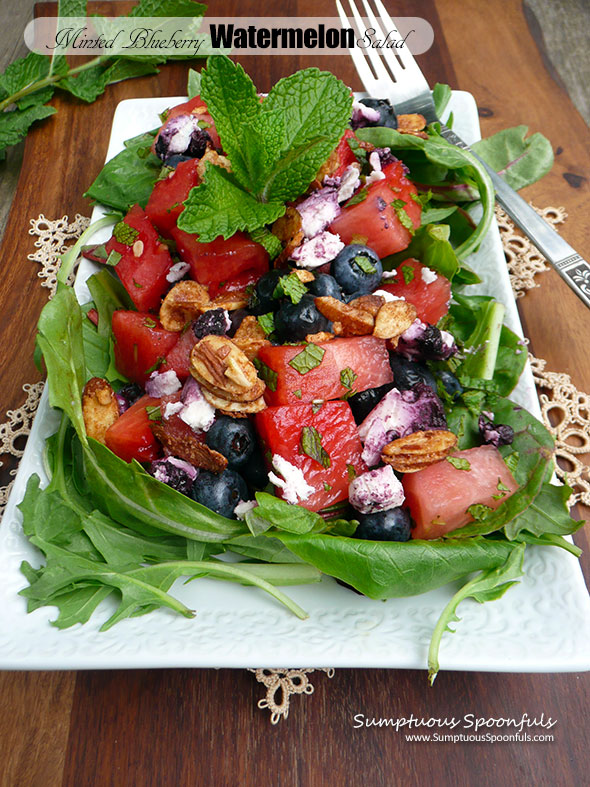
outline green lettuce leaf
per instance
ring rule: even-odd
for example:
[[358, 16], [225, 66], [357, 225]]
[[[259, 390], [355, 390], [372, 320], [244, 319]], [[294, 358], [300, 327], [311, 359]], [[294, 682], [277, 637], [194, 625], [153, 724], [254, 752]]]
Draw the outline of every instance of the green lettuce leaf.
[[501, 130], [495, 134], [472, 145], [472, 149], [502, 177], [513, 189], [518, 190], [537, 181], [551, 170], [554, 159], [551, 142], [538, 131], [527, 138], [528, 126], [520, 125], [515, 127]]

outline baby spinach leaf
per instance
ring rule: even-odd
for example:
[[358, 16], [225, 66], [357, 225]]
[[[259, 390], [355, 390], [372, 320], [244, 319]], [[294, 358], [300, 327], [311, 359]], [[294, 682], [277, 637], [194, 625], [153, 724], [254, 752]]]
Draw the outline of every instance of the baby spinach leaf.
[[506, 540], [493, 540], [477, 537], [466, 540], [433, 541], [413, 540], [405, 542], [368, 541], [318, 533], [300, 535], [273, 531], [272, 536], [282, 542], [291, 551], [326, 574], [346, 582], [365, 595], [374, 599], [382, 599], [418, 595], [458, 579], [476, 570], [496, 568], [504, 562], [515, 546]]
[[499, 599], [522, 576], [525, 545], [521, 544], [510, 552], [504, 563], [496, 568], [484, 571], [462, 587], [452, 598], [444, 609], [434, 629], [430, 644], [428, 658], [429, 680], [432, 686], [439, 670], [438, 654], [441, 640], [445, 630], [454, 633], [455, 629], [449, 627], [449, 623], [461, 621], [456, 612], [458, 606], [465, 598], [472, 598], [481, 603]]
[[440, 83], [436, 83], [433, 89], [432, 96], [435, 106], [436, 115], [440, 118], [450, 100], [452, 93], [451, 89], [448, 85]]
[[300, 506], [290, 504], [273, 495], [263, 492], [256, 492], [256, 498], [258, 505], [254, 513], [259, 517], [265, 519], [277, 529], [293, 533], [306, 533], [323, 523], [322, 517]]
[[403, 252], [385, 257], [382, 261], [384, 270], [392, 270], [396, 268], [404, 261], [411, 257], [415, 258], [431, 269], [451, 280], [460, 268], [460, 263], [455, 252], [449, 241], [449, 227], [445, 225], [437, 225], [429, 224], [418, 229], [412, 239], [408, 248]]
[[583, 520], [575, 521], [569, 514], [567, 503], [573, 490], [565, 485], [555, 485], [545, 482], [542, 486], [540, 491], [531, 504], [521, 515], [507, 524], [504, 529], [507, 537], [512, 541], [524, 531], [527, 531], [533, 535], [538, 537], [550, 534], [559, 536], [572, 534], [585, 524]]
[[107, 162], [84, 196], [102, 204], [109, 206], [126, 213], [131, 205], [138, 203], [143, 207], [146, 205], [162, 166], [161, 160], [150, 151], [156, 131], [141, 134], [125, 142], [125, 149]]
[[520, 125], [515, 127], [502, 130], [491, 136], [476, 143], [472, 146], [473, 150], [501, 176], [513, 189], [518, 190], [537, 181], [551, 170], [554, 158], [550, 141], [538, 131], [527, 138], [528, 126]]

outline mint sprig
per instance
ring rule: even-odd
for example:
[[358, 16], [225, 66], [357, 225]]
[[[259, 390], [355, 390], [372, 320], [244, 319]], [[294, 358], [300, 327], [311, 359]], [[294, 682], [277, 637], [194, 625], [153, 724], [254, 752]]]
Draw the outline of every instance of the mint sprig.
[[226, 239], [239, 230], [254, 231], [285, 213], [285, 203], [304, 193], [344, 132], [351, 115], [352, 99], [349, 89], [332, 74], [311, 67], [278, 81], [264, 100], [260, 100], [255, 86], [242, 67], [222, 55], [208, 58], [206, 69], [201, 72], [201, 92], [215, 123], [222, 145], [232, 164], [232, 174], [208, 164], [203, 183], [190, 193], [177, 225], [185, 231], [198, 234], [201, 241], [208, 242], [221, 235]]

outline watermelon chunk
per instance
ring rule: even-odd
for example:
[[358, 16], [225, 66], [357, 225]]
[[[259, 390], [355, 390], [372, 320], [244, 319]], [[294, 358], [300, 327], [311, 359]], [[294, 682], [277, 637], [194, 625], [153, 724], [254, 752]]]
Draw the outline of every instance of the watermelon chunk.
[[474, 521], [467, 509], [474, 504], [481, 504], [495, 509], [519, 488], [517, 483], [498, 450], [494, 446], [487, 445], [452, 453], [452, 457], [465, 460], [469, 463], [469, 469], [459, 469], [446, 459], [417, 472], [405, 474], [402, 480], [407, 503], [416, 526], [412, 533], [413, 539], [434, 539]]
[[[268, 457], [278, 455], [302, 471], [305, 481], [313, 490], [307, 498], [298, 501], [303, 507], [316, 511], [347, 499], [350, 480], [365, 471], [366, 467], [361, 458], [362, 447], [350, 407], [347, 402], [327, 402], [318, 407], [308, 403], [291, 406], [270, 407], [255, 416], [256, 427]], [[301, 451], [305, 428], [309, 437], [314, 434], [308, 430], [314, 429], [321, 440], [321, 448], [326, 452], [322, 462]], [[277, 494], [285, 499], [289, 495], [277, 487]]]

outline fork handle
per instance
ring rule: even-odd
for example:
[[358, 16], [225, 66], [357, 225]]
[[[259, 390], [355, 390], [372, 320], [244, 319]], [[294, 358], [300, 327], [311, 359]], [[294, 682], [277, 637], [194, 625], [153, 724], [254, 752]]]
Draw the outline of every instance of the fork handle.
[[586, 306], [590, 308], [590, 264], [572, 247], [513, 189], [454, 132], [441, 123], [441, 134], [448, 141], [457, 146], [470, 151], [481, 163], [489, 174], [496, 192], [497, 201], [514, 222], [532, 242]]

